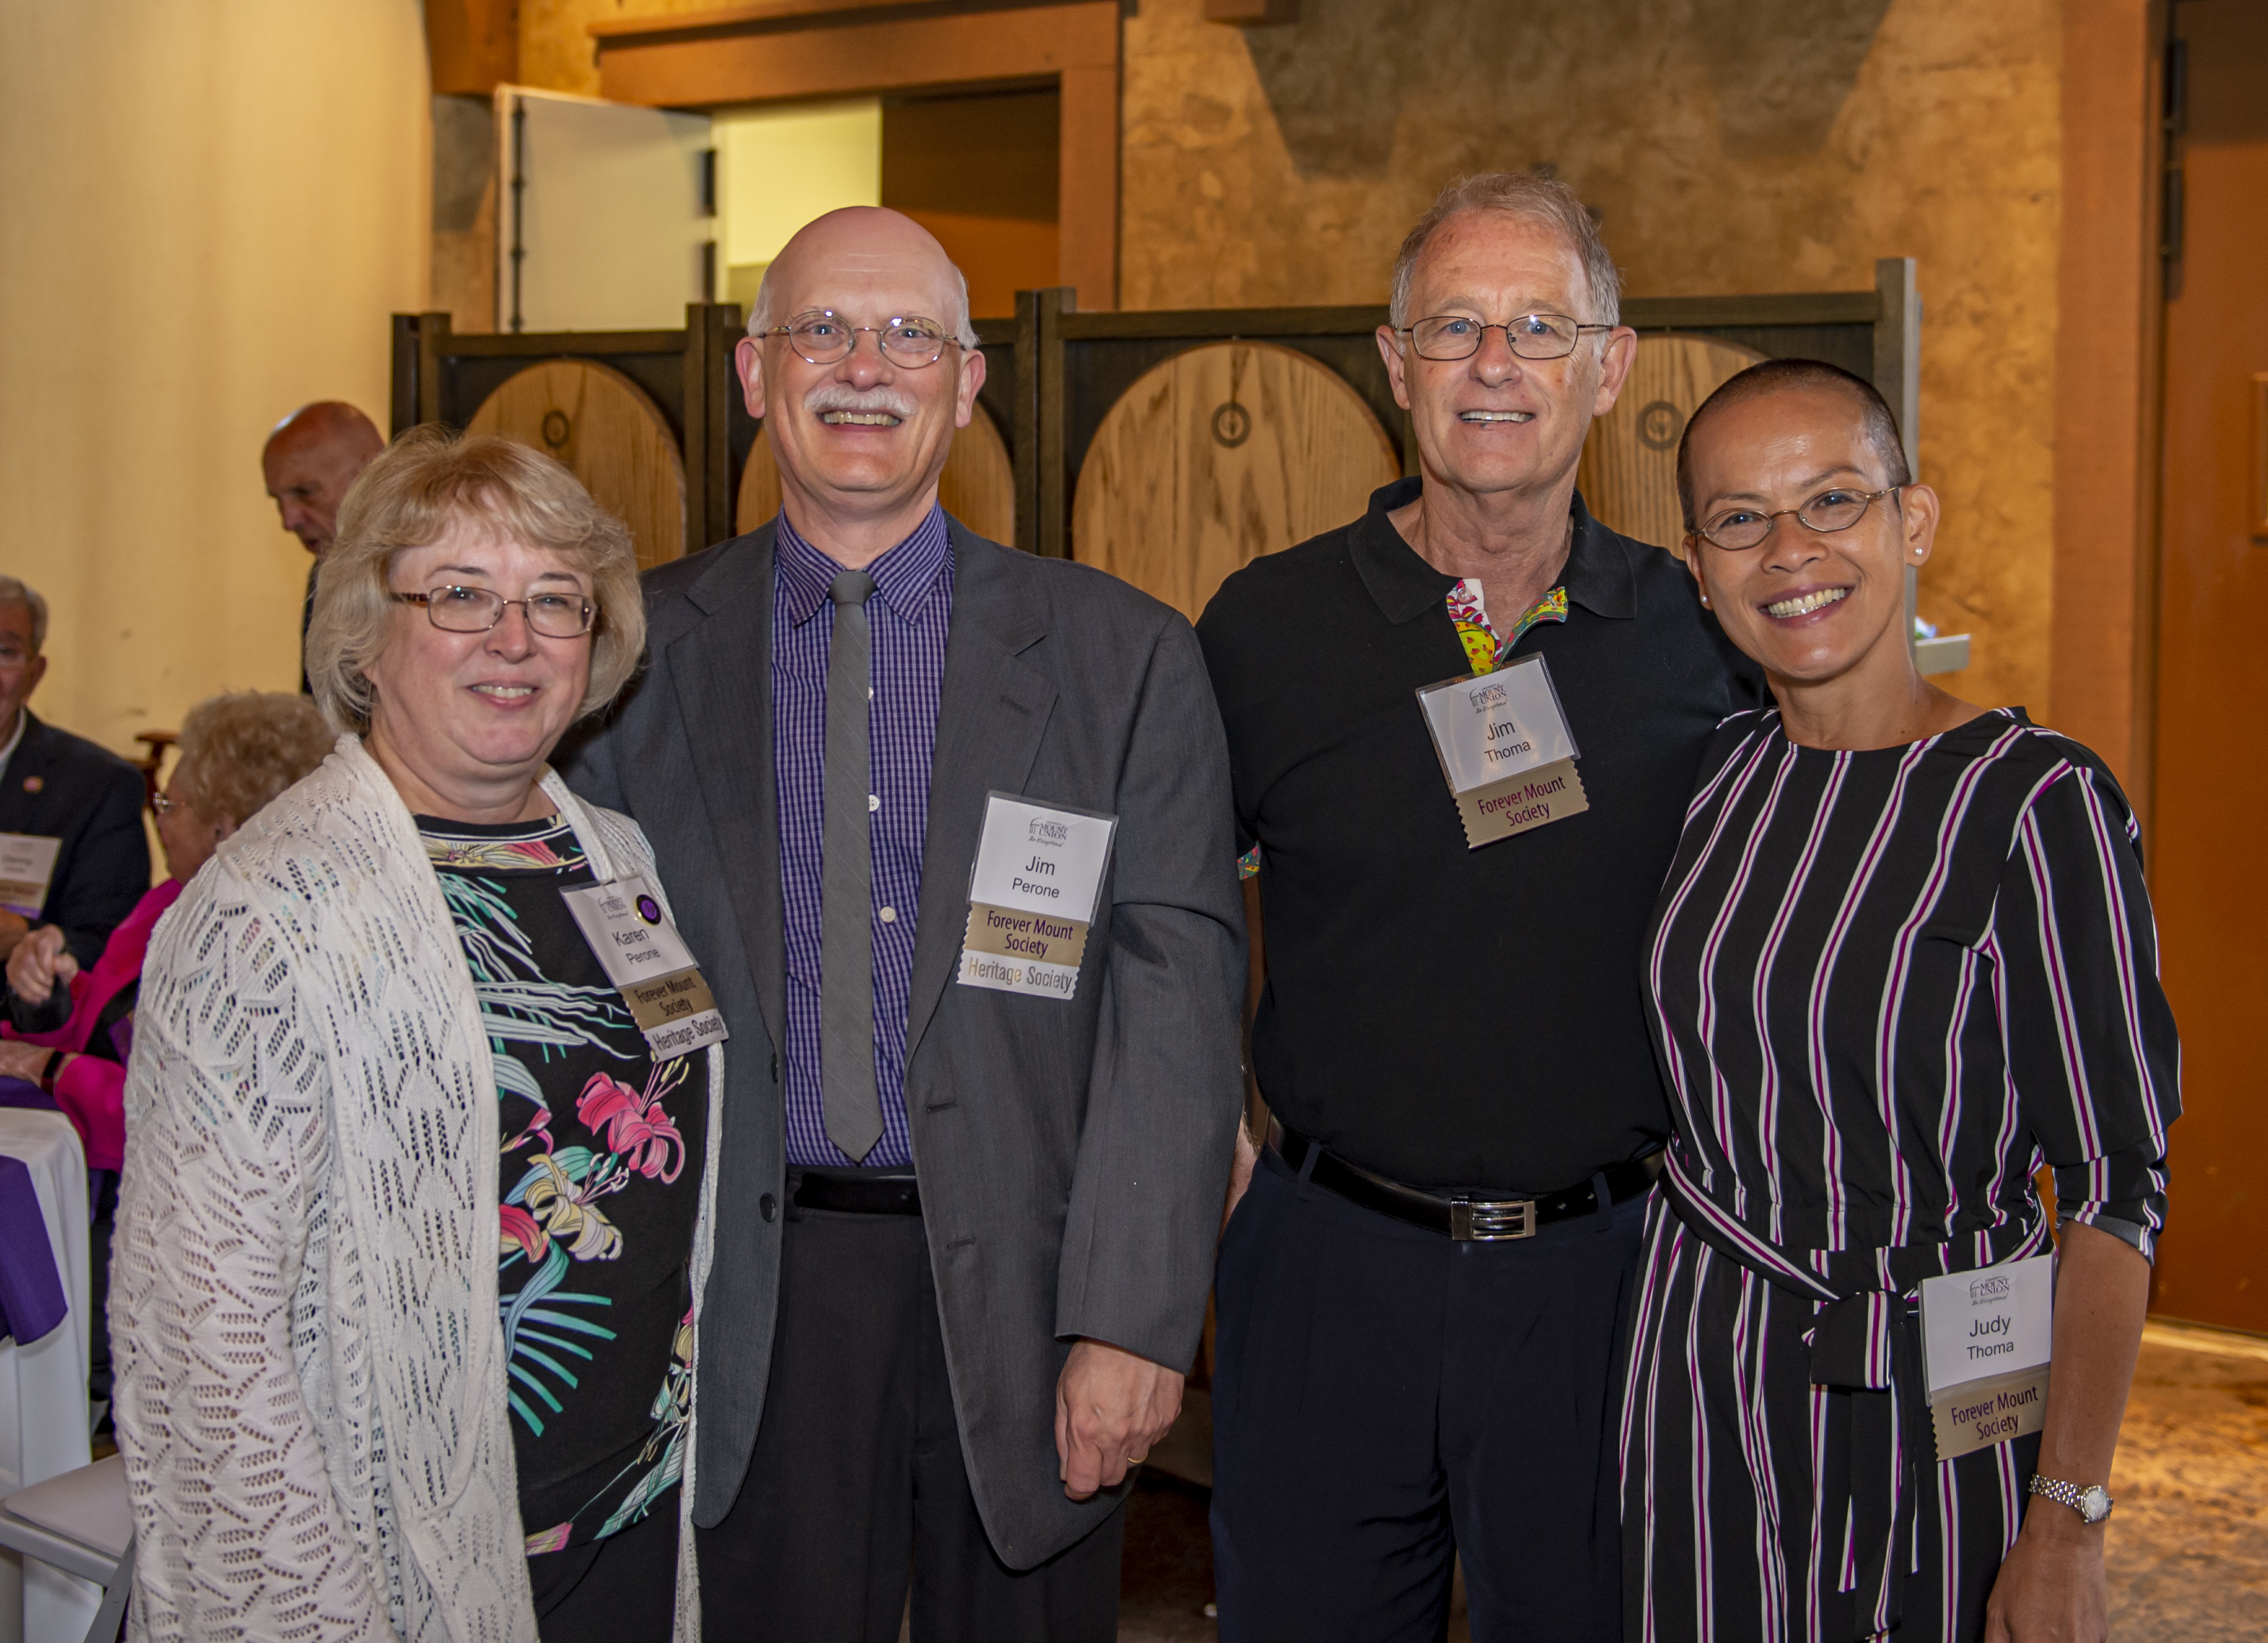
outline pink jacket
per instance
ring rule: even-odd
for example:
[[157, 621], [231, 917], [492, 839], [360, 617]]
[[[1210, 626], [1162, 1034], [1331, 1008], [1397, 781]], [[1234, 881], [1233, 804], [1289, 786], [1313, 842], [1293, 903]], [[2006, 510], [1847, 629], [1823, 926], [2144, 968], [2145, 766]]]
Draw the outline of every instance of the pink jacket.
[[127, 1069], [122, 1063], [85, 1053], [90, 1032], [107, 1003], [122, 989], [138, 980], [153, 925], [181, 894], [182, 885], [170, 878], [148, 891], [111, 936], [94, 968], [81, 971], [71, 982], [72, 1014], [63, 1027], [48, 1033], [22, 1035], [0, 1023], [0, 1035], [73, 1053], [75, 1057], [60, 1071], [54, 1088], [58, 1106], [80, 1133], [89, 1168], [120, 1170], [125, 1138], [122, 1100]]

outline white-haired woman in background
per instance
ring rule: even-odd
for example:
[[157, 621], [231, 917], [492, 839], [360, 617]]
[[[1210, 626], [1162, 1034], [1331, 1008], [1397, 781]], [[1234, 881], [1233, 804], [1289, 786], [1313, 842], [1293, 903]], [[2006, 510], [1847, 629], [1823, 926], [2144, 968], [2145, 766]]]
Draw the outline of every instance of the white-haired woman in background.
[[654, 1050], [572, 912], [576, 889], [650, 874], [648, 846], [627, 819], [578, 802], [546, 763], [564, 731], [611, 701], [637, 667], [645, 630], [630, 536], [556, 461], [503, 439], [419, 431], [374, 460], [349, 495], [320, 576], [308, 645], [315, 695], [342, 736], [324, 765], [236, 834], [169, 916], [149, 954], [127, 1095], [128, 1143], [111, 1303], [120, 1432], [140, 1544], [132, 1617], [137, 1636], [446, 1639], [690, 1637], [698, 1626], [679, 1485], [689, 1451], [694, 1312], [709, 1256], [706, 1184], [721, 1055]]

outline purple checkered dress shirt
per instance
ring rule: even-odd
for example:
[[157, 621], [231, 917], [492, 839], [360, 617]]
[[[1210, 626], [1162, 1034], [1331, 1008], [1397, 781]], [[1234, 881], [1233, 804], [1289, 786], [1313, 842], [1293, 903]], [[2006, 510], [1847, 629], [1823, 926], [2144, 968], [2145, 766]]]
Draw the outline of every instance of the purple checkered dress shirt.
[[[913, 1162], [903, 1094], [907, 1024], [930, 785], [951, 608], [954, 561], [944, 511], [935, 505], [910, 536], [865, 568], [877, 586], [868, 603], [871, 650], [871, 810], [875, 1063], [883, 1132], [864, 1166], [903, 1168]], [[772, 652], [773, 736], [778, 796], [786, 961], [785, 1129], [787, 1159], [795, 1165], [841, 1167], [852, 1163], [828, 1138], [824, 1118], [821, 1067], [821, 903], [826, 691], [834, 609], [827, 591], [843, 567], [797, 535], [783, 512], [777, 520]]]

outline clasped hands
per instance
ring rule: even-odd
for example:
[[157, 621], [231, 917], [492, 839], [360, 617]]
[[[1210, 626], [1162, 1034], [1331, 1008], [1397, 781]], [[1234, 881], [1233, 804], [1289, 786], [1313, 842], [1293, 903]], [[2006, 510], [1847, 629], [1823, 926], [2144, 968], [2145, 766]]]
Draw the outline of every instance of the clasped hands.
[[[64, 947], [64, 933], [59, 927], [48, 925], [20, 939], [8, 957], [6, 969], [9, 986], [18, 998], [44, 1002], [58, 982], [66, 984], [79, 972], [77, 961]], [[28, 1082], [38, 1082], [52, 1051], [46, 1047], [12, 1040], [0, 1040], [0, 1075], [18, 1078]]]
[[1118, 1485], [1172, 1426], [1179, 1413], [1185, 1376], [1107, 1343], [1082, 1338], [1073, 1345], [1057, 1381], [1055, 1433], [1064, 1492], [1073, 1500], [1086, 1500], [1101, 1490]]

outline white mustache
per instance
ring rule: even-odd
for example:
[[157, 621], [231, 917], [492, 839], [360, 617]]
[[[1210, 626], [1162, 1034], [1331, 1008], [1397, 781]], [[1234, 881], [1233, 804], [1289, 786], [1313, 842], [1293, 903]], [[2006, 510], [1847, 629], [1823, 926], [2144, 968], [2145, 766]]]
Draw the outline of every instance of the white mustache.
[[838, 382], [818, 384], [807, 393], [803, 402], [806, 409], [814, 415], [833, 411], [880, 413], [894, 416], [902, 421], [911, 419], [917, 409], [913, 401], [895, 390], [880, 386], [865, 390], [856, 390]]

